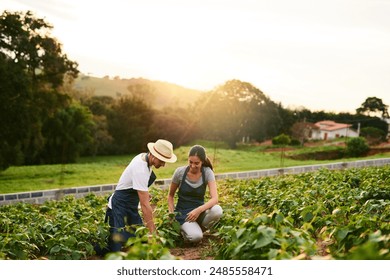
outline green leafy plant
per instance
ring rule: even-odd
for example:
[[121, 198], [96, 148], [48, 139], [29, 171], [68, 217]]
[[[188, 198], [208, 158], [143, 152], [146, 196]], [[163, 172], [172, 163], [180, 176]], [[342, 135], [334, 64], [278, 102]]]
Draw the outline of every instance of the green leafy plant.
[[348, 139], [346, 149], [346, 153], [348, 156], [355, 157], [363, 156], [369, 149], [369, 147], [365, 138], [361, 137], [356, 137]]
[[[334, 171], [326, 169], [322, 169], [316, 172], [269, 177], [247, 180], [218, 180], [219, 202], [224, 211], [223, 218], [208, 232], [213, 238], [207, 256], [219, 259], [357, 259], [390, 259], [390, 166], [384, 166]], [[104, 223], [104, 213], [107, 201], [105, 197], [100, 197], [90, 194], [80, 200], [68, 195], [59, 201], [48, 201], [41, 205], [22, 204], [8, 205], [0, 207], [0, 259], [87, 259], [95, 257], [92, 244], [104, 242], [108, 232], [108, 225]], [[167, 211], [167, 190], [153, 188], [151, 189], [157, 235], [149, 235], [145, 227], [136, 228], [136, 237], [128, 240], [123, 251], [107, 255], [107, 259], [178, 259], [170, 253], [170, 249], [182, 245], [179, 223], [174, 219], [174, 214]]]

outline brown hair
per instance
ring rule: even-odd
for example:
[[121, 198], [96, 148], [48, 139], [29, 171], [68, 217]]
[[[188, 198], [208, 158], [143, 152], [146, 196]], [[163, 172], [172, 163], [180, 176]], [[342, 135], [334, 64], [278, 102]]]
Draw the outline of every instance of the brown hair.
[[203, 166], [211, 168], [213, 171], [213, 167], [211, 162], [209, 158], [207, 157], [205, 148], [203, 146], [199, 145], [196, 145], [192, 147], [189, 152], [189, 156], [198, 156], [201, 161]]

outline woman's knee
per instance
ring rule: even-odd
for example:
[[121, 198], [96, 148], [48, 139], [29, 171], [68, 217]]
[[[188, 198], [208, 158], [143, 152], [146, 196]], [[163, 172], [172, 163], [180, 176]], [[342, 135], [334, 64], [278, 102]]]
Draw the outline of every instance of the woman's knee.
[[185, 235], [184, 239], [192, 243], [196, 243], [202, 240], [203, 236], [203, 233], [201, 232], [191, 232], [193, 233], [189, 233]]
[[219, 219], [221, 218], [223, 214], [223, 210], [221, 206], [219, 205], [214, 205], [210, 210], [211, 214], [215, 217]]
[[207, 211], [205, 216], [202, 222], [202, 226], [207, 229], [211, 227], [217, 222], [219, 221], [223, 214], [223, 211], [220, 205], [214, 205], [213, 207], [208, 210]]
[[200, 227], [197, 223], [192, 223], [186, 222], [181, 226], [181, 230], [183, 238], [187, 241], [194, 243], [199, 242], [203, 237], [203, 233]]
[[214, 205], [213, 207], [209, 209], [206, 215], [210, 221], [217, 221], [222, 217], [223, 213], [222, 207], [219, 205]]

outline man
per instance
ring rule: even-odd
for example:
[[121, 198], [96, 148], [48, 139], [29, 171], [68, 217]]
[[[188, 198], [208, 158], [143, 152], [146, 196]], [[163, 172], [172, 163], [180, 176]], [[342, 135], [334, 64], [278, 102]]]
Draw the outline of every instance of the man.
[[[156, 229], [153, 219], [152, 208], [150, 204], [150, 195], [148, 189], [151, 184], [155, 181], [156, 177], [152, 169], [154, 167], [157, 169], [164, 166], [166, 162], [171, 163], [175, 162], [177, 158], [173, 151], [173, 145], [167, 140], [160, 139], [153, 143], [148, 143], [147, 147], [149, 151], [148, 153], [142, 153], [133, 158], [122, 174], [117, 185], [114, 193], [110, 197], [106, 214], [110, 227], [110, 235], [107, 248], [102, 249], [98, 246], [95, 246], [95, 250], [99, 255], [103, 255], [109, 251], [115, 252], [119, 251], [128, 238], [136, 235], [124, 229], [127, 226], [133, 227], [143, 223], [149, 229], [150, 233], [154, 233]], [[138, 205], [142, 206], [143, 222], [138, 210]]]

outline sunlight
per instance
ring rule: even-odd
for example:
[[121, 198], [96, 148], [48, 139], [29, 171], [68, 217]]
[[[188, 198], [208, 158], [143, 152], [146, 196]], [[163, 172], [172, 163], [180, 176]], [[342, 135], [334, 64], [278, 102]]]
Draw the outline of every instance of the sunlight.
[[1, 0], [0, 7], [15, 10], [33, 10], [37, 16], [44, 18], [55, 27], [51, 32], [63, 45], [63, 51], [72, 59], [78, 61], [80, 71], [98, 76], [142, 77], [153, 80], [161, 80], [200, 90], [209, 90], [231, 79], [239, 79], [250, 83], [259, 88], [277, 102], [281, 101], [285, 105], [300, 105], [314, 109], [331, 109], [349, 111], [359, 105], [347, 100], [364, 100], [371, 91], [388, 103], [390, 85], [386, 74], [390, 63], [388, 52], [390, 44], [389, 30], [390, 22], [387, 15], [390, 10], [390, 1], [347, 0], [316, 2], [307, 0], [289, 1], [285, 0], [271, 1], [228, 1], [212, 0], [182, 1], [176, 0], [158, 1], [154, 0], [142, 1], [99, 0], [93, 1], [52, 0], [45, 2], [22, 0]]

